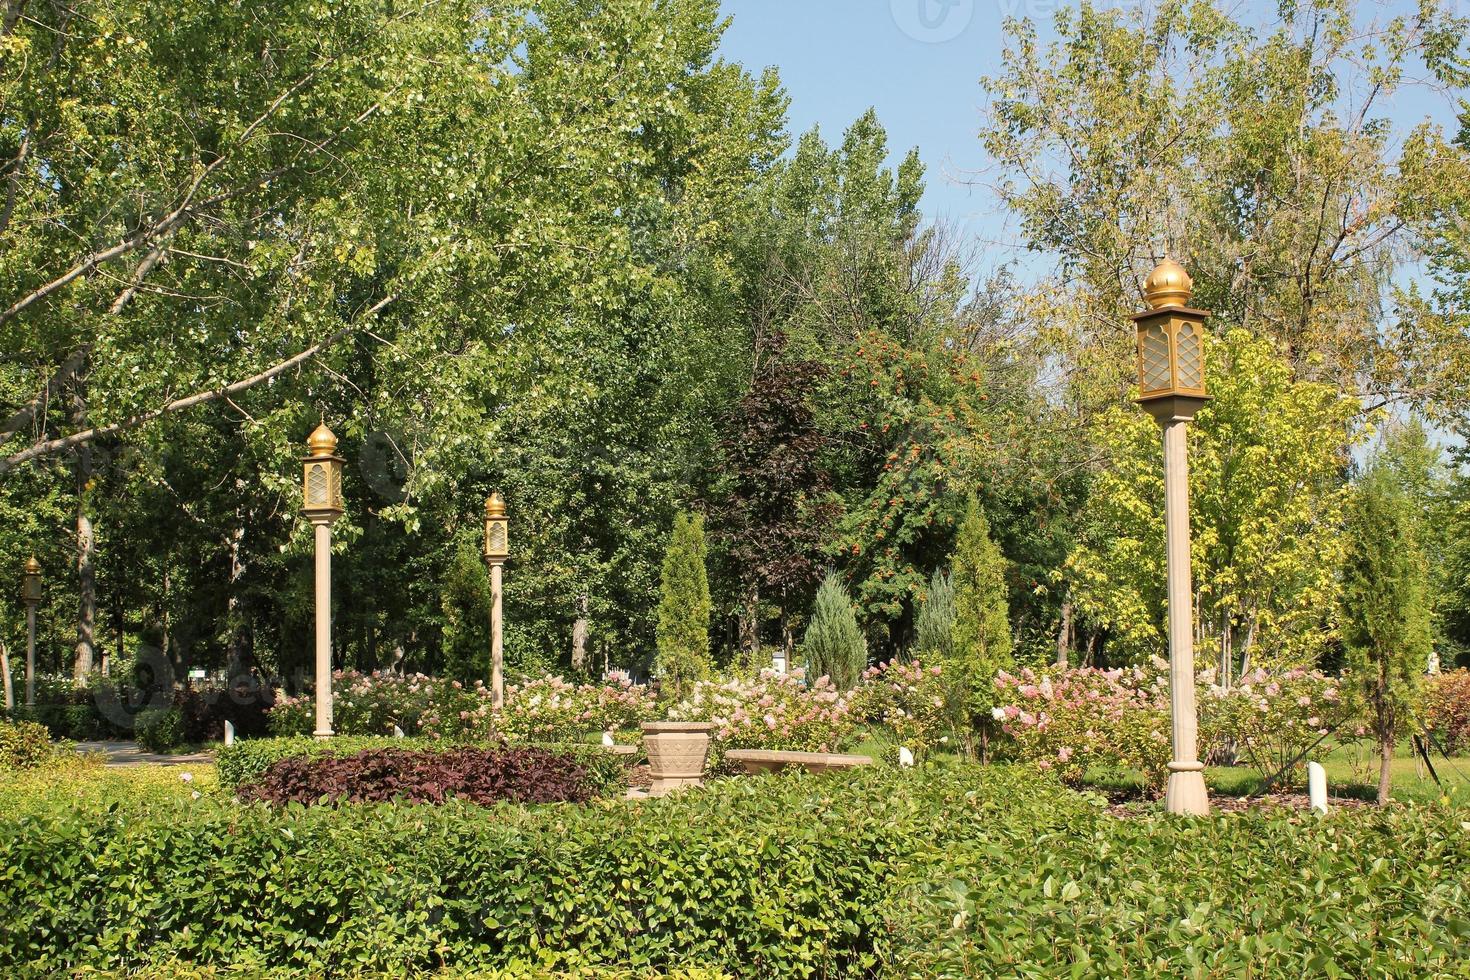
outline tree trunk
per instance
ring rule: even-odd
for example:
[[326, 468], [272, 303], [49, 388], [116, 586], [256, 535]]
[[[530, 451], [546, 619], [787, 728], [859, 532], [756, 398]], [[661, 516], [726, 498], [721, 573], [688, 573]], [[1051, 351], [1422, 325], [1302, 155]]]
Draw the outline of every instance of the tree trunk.
[[584, 593], [578, 596], [576, 609], [577, 615], [573, 625], [572, 636], [571, 665], [574, 672], [584, 673], [587, 667], [588, 657], [587, 644], [589, 633], [588, 610], [589, 596]]
[[1063, 600], [1061, 608], [1061, 622], [1058, 630], [1056, 664], [1059, 668], [1065, 669], [1069, 666], [1070, 653], [1072, 642], [1072, 628], [1073, 606], [1070, 598]]
[[1391, 737], [1380, 736], [1380, 770], [1377, 797], [1377, 805], [1386, 806], [1390, 800], [1391, 780], [1391, 766], [1395, 740]]
[[738, 645], [741, 650], [745, 668], [756, 671], [762, 666], [759, 662], [760, 643], [759, 626], [759, 587], [753, 584], [747, 589], [738, 618]]
[[[75, 648], [74, 683], [79, 687], [84, 686], [93, 667], [95, 647], [94, 637], [96, 618], [95, 535], [89, 509], [93, 464], [92, 447], [85, 442], [77, 451], [75, 469], [77, 500], [76, 527], [78, 590], [77, 644]], [[74, 399], [73, 420], [80, 426], [85, 426], [87, 413], [84, 389], [79, 382]]]
[[4, 706], [7, 712], [15, 708], [13, 688], [9, 660], [8, 649], [4, 641], [0, 638], [0, 673], [3, 677]]
[[[242, 676], [254, 676], [253, 647], [247, 600], [241, 593], [243, 577], [246, 569], [242, 556], [242, 545], [246, 530], [237, 510], [237, 524], [231, 535], [229, 544], [230, 556], [227, 608], [227, 620], [230, 631], [227, 674], [230, 681]], [[242, 485], [237, 481], [237, 489]]]

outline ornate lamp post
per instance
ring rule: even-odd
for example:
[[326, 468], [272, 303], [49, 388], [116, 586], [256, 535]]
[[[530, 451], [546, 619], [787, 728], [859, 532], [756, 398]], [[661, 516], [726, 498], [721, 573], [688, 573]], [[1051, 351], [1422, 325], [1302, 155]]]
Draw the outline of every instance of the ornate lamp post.
[[26, 607], [27, 629], [27, 645], [25, 675], [25, 704], [29, 706], [35, 704], [34, 671], [36, 638], [36, 610], [43, 597], [42, 586], [42, 569], [36, 558], [33, 556], [26, 561], [22, 582], [21, 599]]
[[1209, 313], [1188, 307], [1193, 282], [1181, 265], [1165, 259], [1145, 281], [1144, 296], [1149, 308], [1132, 316], [1137, 328], [1140, 403], [1162, 427], [1165, 463], [1165, 505], [1172, 731], [1172, 756], [1166, 798], [1167, 810], [1175, 814], [1205, 815], [1210, 810], [1197, 748], [1198, 728], [1195, 691], [1186, 425], [1209, 398], [1204, 385], [1204, 322]]
[[498, 492], [493, 492], [486, 500], [483, 556], [489, 570], [492, 596], [490, 618], [491, 648], [491, 683], [492, 705], [497, 711], [503, 707], [504, 693], [503, 666], [503, 623], [502, 619], [503, 567], [508, 557], [508, 520], [504, 500]]
[[343, 513], [342, 484], [343, 459], [335, 454], [338, 438], [322, 423], [308, 438], [309, 455], [303, 459], [303, 512], [314, 527], [316, 628], [315, 635], [316, 738], [332, 737], [331, 600], [331, 524]]

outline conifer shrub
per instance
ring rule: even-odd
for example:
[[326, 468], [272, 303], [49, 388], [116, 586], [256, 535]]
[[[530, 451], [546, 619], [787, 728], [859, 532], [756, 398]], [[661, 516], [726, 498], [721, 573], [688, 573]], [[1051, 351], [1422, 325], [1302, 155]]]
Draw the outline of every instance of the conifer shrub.
[[681, 514], [676, 517], [663, 565], [656, 634], [657, 643], [656, 668], [660, 684], [676, 695], [684, 694], [695, 682], [709, 678], [712, 671], [709, 632], [712, 606], [706, 567], [706, 546], [703, 516], [696, 514]]
[[859, 683], [867, 666], [867, 644], [857, 622], [855, 611], [839, 576], [834, 572], [829, 572], [817, 592], [812, 615], [804, 637], [803, 650], [807, 663], [807, 676], [814, 678], [827, 677], [838, 691], [848, 691]]

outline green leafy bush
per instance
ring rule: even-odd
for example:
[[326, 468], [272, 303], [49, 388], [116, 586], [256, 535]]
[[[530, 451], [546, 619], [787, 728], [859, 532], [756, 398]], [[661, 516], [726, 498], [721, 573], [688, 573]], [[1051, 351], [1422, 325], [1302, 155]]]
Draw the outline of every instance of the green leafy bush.
[[946, 856], [943, 871], [915, 890], [895, 913], [906, 924], [888, 968], [894, 977], [1339, 977], [1410, 978], [1467, 976], [1464, 951], [1470, 939], [1470, 813], [1446, 807], [1340, 811], [1327, 818], [1279, 810], [1195, 820], [1157, 816], [1119, 820], [1099, 808], [1074, 816], [1065, 833], [1039, 835], [1015, 814], [958, 843]]
[[812, 777], [798, 773], [718, 781], [704, 790], [660, 800], [567, 807], [365, 805], [339, 808], [241, 806], [217, 797], [72, 808], [0, 823], [0, 902], [8, 913], [0, 938], [0, 972], [43, 975], [168, 963], [277, 969], [289, 975], [425, 974], [523, 967], [536, 977], [600, 967], [630, 970], [632, 978], [694, 962], [741, 977], [1120, 976], [1462, 976], [1461, 950], [1470, 935], [1470, 882], [1458, 870], [1470, 865], [1470, 812], [1438, 807], [1314, 815], [1267, 813], [1194, 820], [1113, 817], [1098, 798], [1065, 790], [1028, 767], [934, 766]]
[[0, 771], [32, 768], [44, 765], [54, 759], [61, 752], [70, 753], [69, 746], [54, 746], [50, 739], [50, 733], [43, 725], [27, 721], [16, 722], [0, 721]]
[[183, 715], [175, 708], [145, 710], [138, 716], [136, 728], [136, 739], [139, 745], [151, 752], [162, 753], [170, 751], [183, 745], [185, 736]]
[[41, 972], [123, 967], [174, 957], [192, 962], [268, 964], [309, 975], [342, 970], [418, 974], [443, 965], [470, 970], [534, 961], [549, 971], [596, 965], [655, 970], [692, 961], [748, 977], [864, 976], [876, 969], [892, 934], [884, 910], [902, 875], [950, 842], [1016, 812], [1037, 832], [1062, 833], [1082, 800], [1022, 771], [936, 770], [928, 776], [888, 771], [813, 778], [798, 774], [720, 781], [703, 791], [663, 800], [550, 808], [378, 805], [327, 808], [243, 806], [210, 798], [103, 813], [78, 808], [20, 822], [0, 822], [0, 900], [9, 911], [0, 942], [0, 971], [22, 967]]

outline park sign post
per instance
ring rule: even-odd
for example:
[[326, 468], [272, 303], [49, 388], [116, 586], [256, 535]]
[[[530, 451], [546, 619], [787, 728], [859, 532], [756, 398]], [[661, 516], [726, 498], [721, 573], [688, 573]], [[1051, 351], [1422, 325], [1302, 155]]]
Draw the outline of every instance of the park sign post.
[[492, 492], [485, 502], [483, 557], [488, 567], [491, 589], [490, 629], [491, 655], [491, 691], [493, 708], [497, 710], [503, 708], [504, 692], [503, 665], [503, 567], [508, 557], [508, 519], [504, 498], [497, 492]]
[[1210, 808], [1197, 748], [1198, 730], [1195, 687], [1186, 425], [1209, 398], [1205, 385], [1204, 323], [1209, 313], [1188, 307], [1193, 282], [1180, 264], [1166, 259], [1147, 277], [1143, 294], [1149, 308], [1132, 316], [1137, 328], [1139, 403], [1162, 426], [1165, 469], [1165, 507], [1172, 748], [1166, 796], [1168, 813], [1205, 816]]
[[322, 422], [308, 438], [309, 455], [303, 459], [303, 512], [314, 527], [315, 567], [315, 695], [316, 705], [315, 736], [322, 739], [332, 737], [331, 600], [331, 524], [343, 513], [342, 480], [343, 459], [335, 454], [338, 439]]

